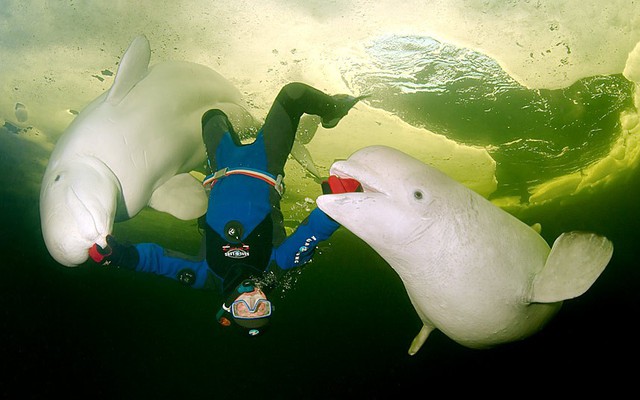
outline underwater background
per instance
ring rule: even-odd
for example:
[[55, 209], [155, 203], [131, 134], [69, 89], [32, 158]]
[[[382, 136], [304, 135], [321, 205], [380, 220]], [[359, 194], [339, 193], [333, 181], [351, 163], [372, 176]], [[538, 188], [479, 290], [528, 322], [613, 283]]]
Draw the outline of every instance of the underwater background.
[[[638, 127], [637, 70], [640, 60], [633, 51], [640, 38], [640, 5], [632, 2], [562, 1], [410, 1], [400, 7], [386, 1], [180, 1], [164, 6], [155, 2], [43, 1], [0, 1], [0, 361], [5, 372], [0, 376], [0, 396], [7, 398], [38, 398], [61, 395], [97, 398], [320, 398], [393, 398], [417, 393], [488, 394], [500, 397], [549, 393], [550, 387], [576, 395], [606, 388], [611, 395], [636, 387], [638, 343], [634, 329], [640, 303]], [[320, 173], [327, 174], [332, 161], [370, 144], [390, 144], [442, 169], [528, 224], [541, 223], [543, 236], [550, 245], [561, 232], [586, 229], [606, 236], [615, 244], [612, 261], [584, 295], [566, 301], [558, 314], [535, 336], [487, 350], [468, 350], [436, 330], [414, 357], [406, 353], [421, 324], [396, 273], [365, 243], [342, 227], [320, 247], [312, 263], [291, 275], [273, 299], [276, 309], [270, 331], [260, 338], [246, 338], [221, 330], [214, 319], [219, 300], [214, 293], [190, 289], [162, 277], [87, 266], [65, 268], [52, 259], [43, 242], [38, 208], [40, 184], [50, 152], [68, 124], [87, 103], [111, 86], [118, 62], [132, 38], [143, 33], [151, 40], [152, 64], [173, 58], [201, 63], [218, 71], [238, 87], [256, 116], [263, 117], [280, 87], [288, 81], [301, 80], [332, 93], [370, 94], [332, 131], [319, 130], [307, 145]], [[114, 235], [130, 243], [153, 242], [195, 255], [202, 239], [196, 221], [184, 221], [147, 208], [130, 220], [114, 224]], [[321, 191], [317, 180], [292, 159], [287, 166], [287, 190], [281, 207], [291, 230], [309, 213]]]

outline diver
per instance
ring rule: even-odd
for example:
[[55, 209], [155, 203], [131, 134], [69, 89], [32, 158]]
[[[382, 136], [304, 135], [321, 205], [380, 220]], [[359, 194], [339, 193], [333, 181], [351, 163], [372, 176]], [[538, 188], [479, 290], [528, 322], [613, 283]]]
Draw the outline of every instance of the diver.
[[[329, 129], [334, 127], [362, 97], [339, 94], [331, 96], [304, 83], [293, 82], [285, 85], [278, 94], [253, 142], [243, 145], [225, 113], [218, 109], [207, 110], [202, 117], [202, 135], [206, 150], [209, 173], [202, 183], [210, 190], [207, 211], [200, 221], [204, 231], [202, 256], [193, 257], [165, 249], [156, 243], [122, 244], [110, 235], [105, 249], [95, 243], [89, 250], [90, 257], [95, 263], [166, 276], [194, 288], [212, 288], [222, 295], [223, 303], [215, 317], [222, 326], [236, 325], [251, 336], [259, 335], [267, 327], [273, 308], [267, 296], [284, 272], [303, 265], [310, 261], [319, 242], [327, 239], [339, 228], [339, 224], [318, 208], [314, 209], [287, 238], [280, 202], [284, 189], [284, 168], [293, 144], [300, 119], [304, 113], [321, 117], [322, 127]], [[321, 182], [323, 194], [361, 191], [358, 181], [331, 176]]]

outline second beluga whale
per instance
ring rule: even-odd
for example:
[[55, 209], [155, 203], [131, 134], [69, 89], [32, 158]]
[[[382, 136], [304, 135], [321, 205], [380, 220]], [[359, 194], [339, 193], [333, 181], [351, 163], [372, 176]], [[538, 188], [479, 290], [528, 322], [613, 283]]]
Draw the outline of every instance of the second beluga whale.
[[40, 196], [40, 211], [42, 231], [47, 248], [54, 259], [65, 266], [76, 266], [87, 260], [89, 247], [94, 243], [106, 246], [106, 236], [112, 231], [113, 223], [131, 218], [147, 206], [166, 212], [183, 219], [196, 218], [206, 210], [207, 197], [199, 182], [188, 173], [201, 165], [206, 156], [201, 137], [200, 117], [208, 108], [220, 108], [245, 125], [252, 118], [243, 107], [240, 94], [232, 84], [213, 70], [194, 63], [173, 61], [160, 63], [150, 68], [150, 45], [145, 36], [138, 36], [130, 44], [121, 61], [112, 87], [87, 105], [72, 122], [57, 142], [49, 160], [42, 182]]
[[478, 194], [434, 168], [398, 150], [384, 146], [370, 146], [357, 151], [346, 160], [334, 162], [329, 174], [359, 180], [364, 192], [322, 195], [317, 200], [318, 207], [373, 248], [398, 274], [416, 311], [424, 325], [411, 344], [409, 354], [415, 354], [433, 330], [437, 329], [463, 346], [479, 349], [523, 339], [540, 330], [558, 311], [564, 301], [581, 295], [592, 285], [608, 264], [613, 252], [613, 245], [607, 238], [590, 232], [567, 232], [558, 237], [551, 248], [538, 232]]

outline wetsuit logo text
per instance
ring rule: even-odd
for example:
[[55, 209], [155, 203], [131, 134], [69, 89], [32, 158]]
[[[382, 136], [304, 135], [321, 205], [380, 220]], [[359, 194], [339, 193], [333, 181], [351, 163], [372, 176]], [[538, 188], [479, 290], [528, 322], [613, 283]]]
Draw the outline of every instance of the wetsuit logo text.
[[250, 255], [249, 250], [249, 245], [243, 245], [240, 247], [233, 247], [229, 245], [225, 245], [221, 247], [226, 258], [227, 257], [235, 259], [240, 259], [248, 257]]

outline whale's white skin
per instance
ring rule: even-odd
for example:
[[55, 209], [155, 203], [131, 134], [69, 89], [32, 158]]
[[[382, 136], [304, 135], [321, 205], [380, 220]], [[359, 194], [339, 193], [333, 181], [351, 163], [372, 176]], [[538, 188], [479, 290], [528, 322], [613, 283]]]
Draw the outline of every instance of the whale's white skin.
[[188, 172], [203, 165], [206, 158], [201, 133], [201, 117], [207, 109], [219, 108], [226, 112], [238, 131], [257, 127], [257, 121], [247, 112], [238, 90], [218, 73], [204, 66], [188, 62], [166, 61], [149, 68], [150, 52], [149, 42], [143, 35], [133, 40], [122, 59], [112, 87], [89, 104], [74, 120], [59, 139], [50, 157], [42, 182], [40, 196], [40, 209], [42, 232], [48, 250], [54, 259], [66, 266], [76, 266], [86, 261], [89, 248], [94, 242], [104, 246], [115, 221], [131, 218], [148, 205], [182, 219], [196, 218], [206, 212], [207, 198], [201, 184]]
[[415, 354], [433, 330], [438, 329], [453, 340], [466, 347], [479, 349], [523, 339], [540, 330], [559, 310], [563, 301], [581, 295], [591, 286], [607, 265], [613, 253], [613, 245], [607, 238], [588, 232], [567, 232], [557, 238], [551, 249], [538, 232], [476, 193], [441, 172], [400, 151], [384, 146], [370, 146], [357, 151], [346, 160], [334, 162], [330, 170], [331, 175], [356, 178], [362, 185], [365, 192], [324, 195], [317, 198], [317, 206], [372, 247], [399, 275], [413, 305], [424, 325], [409, 349], [409, 354]]

